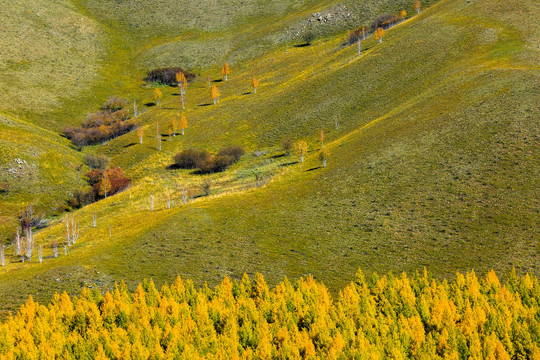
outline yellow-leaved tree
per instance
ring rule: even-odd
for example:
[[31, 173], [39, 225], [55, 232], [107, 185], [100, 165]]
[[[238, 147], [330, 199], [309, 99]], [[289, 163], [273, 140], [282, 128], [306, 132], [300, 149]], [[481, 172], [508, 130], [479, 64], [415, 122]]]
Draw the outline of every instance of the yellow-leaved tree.
[[252, 82], [253, 92], [256, 93], [257, 91], [258, 86], [259, 88], [259, 80], [255, 77], [252, 78]]
[[153, 93], [153, 100], [156, 105], [160, 106], [162, 97], [163, 97], [162, 93], [160, 89], [156, 88]]
[[179, 71], [176, 75], [176, 81], [178, 85], [180, 91], [182, 106], [183, 109], [185, 109], [185, 103], [184, 98], [188, 85], [188, 83], [184, 73]]
[[421, 2], [418, 0], [414, 3], [414, 7], [416, 10], [418, 15], [420, 12]]
[[219, 90], [216, 85], [212, 85], [211, 90], [211, 96], [215, 104], [219, 103], [219, 99], [221, 95], [220, 91]]
[[308, 152], [308, 146], [306, 142], [302, 140], [301, 140], [296, 143], [295, 148], [297, 153], [300, 158], [300, 161], [301, 165], [304, 161], [304, 158], [305, 156]]
[[379, 43], [382, 43], [383, 38], [385, 34], [385, 32], [383, 28], [382, 27], [378, 27], [374, 34], [375, 38], [375, 39], [379, 40]]
[[139, 139], [139, 143], [141, 144], [143, 143], [144, 129], [141, 127], [140, 126], [137, 130], [137, 135]]
[[330, 154], [328, 149], [324, 146], [323, 145], [319, 153], [319, 160], [322, 161], [323, 165], [323, 167], [326, 167], [327, 161]]
[[179, 118], [178, 121], [178, 126], [181, 131], [181, 134], [184, 135], [184, 131], [187, 127], [188, 129], [188, 123], [186, 117], [184, 113], [182, 113]]
[[228, 63], [224, 63], [223, 67], [222, 68], [222, 75], [224, 76], [224, 80], [227, 81], [228, 79], [228, 75], [230, 71]]
[[402, 20], [406, 17], [407, 13], [406, 10], [403, 9], [400, 13], [400, 17], [402, 21], [404, 21]]

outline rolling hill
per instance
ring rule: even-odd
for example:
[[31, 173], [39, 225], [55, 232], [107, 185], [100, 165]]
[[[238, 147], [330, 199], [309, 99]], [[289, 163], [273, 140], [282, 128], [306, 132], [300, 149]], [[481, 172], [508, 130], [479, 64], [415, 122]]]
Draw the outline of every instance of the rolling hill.
[[[78, 1], [64, 5], [68, 12], [95, 26], [95, 51], [77, 51], [85, 71], [77, 84], [58, 82], [62, 88], [36, 87], [38, 101], [64, 94], [71, 94], [59, 107], [39, 109], [30, 102], [7, 101], [3, 125], [2, 160], [22, 157], [32, 135], [46, 154], [47, 163], [59, 166], [35, 178], [55, 186], [40, 189], [61, 199], [67, 189], [81, 187], [85, 168], [73, 166], [83, 155], [54, 133], [66, 124], [79, 123], [86, 113], [95, 110], [108, 95], [121, 95], [146, 107], [140, 118], [146, 130], [143, 144], [138, 144], [134, 132], [82, 151], [106, 154], [133, 179], [128, 190], [71, 213], [81, 223], [81, 238], [65, 257], [51, 258], [50, 244], [63, 238], [65, 214], [51, 219], [50, 226], [38, 232], [38, 241], [46, 246], [44, 263], [22, 263], [10, 253], [7, 266], [0, 270], [1, 307], [11, 310], [30, 294], [47, 302], [55, 291], [78, 292], [83, 285], [107, 289], [122, 278], [132, 287], [146, 277], [160, 284], [169, 282], [179, 274], [200, 283], [218, 284], [225, 275], [238, 279], [245, 273], [262, 272], [270, 284], [311, 273], [333, 289], [342, 288], [360, 267], [366, 272], [415, 271], [425, 267], [439, 279], [473, 268], [483, 273], [492, 268], [502, 274], [514, 267], [520, 273], [539, 273], [538, 181], [539, 129], [538, 4], [524, 0], [486, 1], [442, 0], [387, 31], [381, 44], [371, 37], [363, 42], [363, 54], [358, 58], [356, 46], [344, 46], [344, 30], [353, 24], [366, 23], [383, 12], [400, 10], [404, 3], [381, 2], [373, 8], [353, 2], [304, 2], [289, 6], [269, 1], [253, 12], [255, 2], [245, 1], [209, 12], [199, 11], [196, 1], [173, 5], [166, 2]], [[185, 136], [163, 137], [162, 150], [157, 151], [156, 122], [162, 131], [181, 110], [176, 88], [161, 87], [165, 98], [161, 107], [150, 106], [153, 89], [142, 85], [143, 72], [153, 67], [176, 64], [194, 67], [200, 76], [188, 87], [186, 115], [190, 124]], [[194, 147], [214, 151], [231, 144], [241, 145], [249, 152], [225, 173], [206, 175], [170, 168], [173, 155], [182, 149]], [[314, 30], [320, 37], [309, 46], [300, 46], [299, 35], [315, 13], [338, 11], [344, 5], [363, 15]], [[9, 195], [18, 201], [19, 209], [34, 196], [17, 185], [15, 194], [0, 194], [8, 225], [13, 225], [17, 205], [9, 205]], [[180, 203], [180, 186], [198, 187], [205, 179], [212, 179], [212, 193], [184, 206]], [[296, 156], [284, 154], [279, 146], [284, 138], [307, 141], [311, 150], [301, 167]], [[320, 129], [326, 133], [325, 144], [332, 153], [325, 168], [318, 159]], [[206, 76], [210, 76], [223, 95], [219, 105], [212, 106]], [[221, 81], [220, 64], [226, 60], [232, 65], [229, 82]], [[251, 93], [250, 80], [255, 75], [262, 83], [256, 94]], [[18, 77], [36, 73], [32, 67], [17, 70]], [[9, 82], [13, 95], [27, 86]], [[265, 186], [255, 185], [255, 173], [265, 177]], [[99, 226], [93, 229], [90, 218], [96, 212]], [[167, 209], [165, 199], [170, 193], [174, 207]], [[151, 212], [148, 199], [155, 197], [156, 209]], [[236, 6], [238, 11], [225, 15]]]

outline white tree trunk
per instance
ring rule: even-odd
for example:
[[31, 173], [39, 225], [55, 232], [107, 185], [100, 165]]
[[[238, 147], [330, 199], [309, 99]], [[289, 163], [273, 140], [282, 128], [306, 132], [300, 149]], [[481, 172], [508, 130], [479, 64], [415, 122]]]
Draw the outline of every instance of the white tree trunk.
[[2, 244], [0, 244], [0, 262], [2, 267], [6, 266], [5, 265], [5, 246]]
[[43, 247], [40, 243], [38, 250], [38, 254], [39, 262], [42, 263], [43, 259]]
[[93, 218], [92, 216], [93, 222], [93, 227], [96, 228], [97, 226], [97, 214], [95, 213], [93, 213]]
[[152, 194], [150, 197], [150, 210], [153, 211], [154, 211], [154, 197]]
[[58, 257], [58, 245], [55, 241], [55, 243], [53, 243], [52, 247], [53, 251], [53, 255], [55, 259], [56, 258]]
[[327, 162], [326, 158], [324, 161], [323, 159], [323, 167], [326, 167]]
[[254, 92], [256, 95], [257, 89], [257, 87], [254, 87]]
[[358, 40], [358, 56], [361, 56], [361, 42], [362, 41]]

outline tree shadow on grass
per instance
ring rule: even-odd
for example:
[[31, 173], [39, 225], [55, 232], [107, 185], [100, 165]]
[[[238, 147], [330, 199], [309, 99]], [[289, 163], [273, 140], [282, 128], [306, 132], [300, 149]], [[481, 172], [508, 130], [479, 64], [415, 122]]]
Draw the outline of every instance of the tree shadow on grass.
[[213, 80], [210, 82], [214, 83], [218, 83], [223, 82], [223, 79], [215, 79], [217, 80]]
[[294, 47], [299, 48], [306, 47], [311, 45], [311, 43], [305, 43], [301, 44], [298, 44], [294, 45]]
[[133, 143], [130, 143], [126, 145], [122, 146], [125, 148], [127, 148], [133, 146], [137, 144], [136, 142], [131, 142]]
[[156, 106], [156, 103], [152, 102], [147, 103], [143, 104], [148, 107], [152, 107]]
[[288, 154], [285, 153], [281, 153], [283, 154], [277, 154], [270, 157], [272, 159], [276, 159], [284, 157]]
[[204, 104], [200, 104], [197, 106], [202, 107], [214, 105], [211, 103], [206, 103]]
[[300, 162], [297, 161], [292, 161], [294, 162], [284, 163], [279, 165], [280, 167], [284, 167], [297, 164]]
[[305, 171], [308, 172], [312, 171], [322, 168], [322, 166], [318, 166], [318, 167], [311, 168]]
[[252, 92], [246, 92], [241, 95], [249, 95], [254, 93]]

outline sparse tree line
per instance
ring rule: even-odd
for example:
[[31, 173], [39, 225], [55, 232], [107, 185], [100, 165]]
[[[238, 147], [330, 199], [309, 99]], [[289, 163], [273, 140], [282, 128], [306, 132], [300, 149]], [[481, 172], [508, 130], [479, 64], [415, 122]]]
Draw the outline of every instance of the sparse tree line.
[[440, 281], [424, 273], [379, 276], [375, 274], [368, 277], [359, 271], [354, 280], [334, 295], [325, 286], [310, 276], [292, 283], [286, 279], [271, 289], [259, 273], [253, 279], [245, 275], [239, 282], [226, 278], [213, 289], [206, 286], [197, 289], [192, 281], [179, 278], [158, 290], [152, 281], [143, 281], [132, 294], [123, 283], [103, 295], [98, 289], [91, 291], [85, 288], [78, 297], [56, 294], [49, 305], [40, 305], [30, 297], [17, 313], [0, 323], [0, 357], [4, 359], [62, 358], [81, 359], [360, 359], [462, 359], [481, 360], [540, 359], [540, 286], [538, 278], [527, 275], [519, 277], [513, 271], [503, 285], [492, 270], [481, 280], [474, 273], [458, 274], [453, 281]]
[[[356, 43], [358, 44], [358, 55], [361, 56], [361, 41], [366, 39], [366, 38], [371, 32], [374, 36], [381, 44], [386, 30], [403, 21], [407, 15], [407, 11], [403, 8], [398, 15], [394, 14], [386, 14], [379, 16], [371, 23], [370, 27], [362, 25], [353, 30], [348, 30], [346, 38], [346, 44], [349, 45]], [[418, 0], [414, 4], [414, 9], [420, 14], [421, 2]]]

